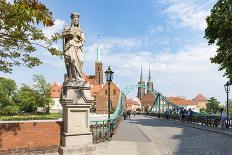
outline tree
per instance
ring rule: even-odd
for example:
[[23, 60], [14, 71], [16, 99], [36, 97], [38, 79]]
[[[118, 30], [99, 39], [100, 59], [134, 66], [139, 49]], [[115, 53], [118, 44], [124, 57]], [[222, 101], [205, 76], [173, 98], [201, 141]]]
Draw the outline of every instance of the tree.
[[42, 99], [41, 100], [42, 107], [44, 107], [45, 108], [47, 113], [49, 113], [50, 108], [54, 103], [54, 102], [51, 97], [51, 84], [46, 82], [45, 77], [41, 75], [34, 74], [33, 77], [34, 84], [33, 87], [34, 90], [41, 95]]
[[41, 95], [30, 87], [31, 86], [23, 85], [20, 89], [18, 93], [15, 97], [14, 99], [15, 101], [19, 106], [21, 112], [34, 113], [36, 113], [39, 106], [41, 106]]
[[36, 113], [38, 109], [38, 107], [41, 107], [45, 109], [46, 113], [49, 113], [50, 108], [54, 103], [51, 97], [51, 86], [50, 84], [46, 82], [45, 78], [41, 75], [35, 75], [37, 74], [33, 75], [33, 79], [34, 83], [33, 86], [29, 86], [24, 84], [20, 89], [18, 94], [17, 97], [15, 97], [16, 102], [19, 103], [21, 111], [27, 112], [32, 113], [30, 112]]
[[0, 114], [3, 115], [8, 115], [17, 113], [19, 109], [18, 108], [16, 104], [14, 103], [13, 98], [16, 93], [17, 89], [17, 87], [15, 81], [10, 79], [4, 78], [0, 78]]
[[208, 102], [207, 102], [205, 111], [208, 113], [212, 113], [215, 114], [219, 112], [220, 112], [220, 107], [221, 109], [220, 104], [219, 100], [218, 102], [216, 98], [212, 97], [210, 98], [209, 98]]
[[212, 63], [220, 64], [220, 66], [219, 71], [224, 70], [225, 70], [224, 76], [228, 77], [232, 82], [232, 29], [232, 1], [230, 0], [218, 0], [211, 11], [211, 15], [206, 18], [207, 26], [205, 30], [205, 38], [208, 39], [208, 44], [210, 45], [215, 44], [219, 47], [218, 48], [216, 52], [217, 53], [214, 57], [210, 58]]
[[61, 51], [60, 51], [52, 46], [61, 36], [57, 33], [54, 34], [49, 38], [45, 36], [40, 28], [38, 28], [42, 26], [47, 27], [54, 25], [52, 14], [46, 6], [36, 0], [16, 0], [12, 3], [10, 3], [5, 0], [1, 0], [0, 3], [0, 71], [3, 72], [8, 73], [12, 72], [13, 66], [17, 66], [24, 65], [30, 68], [40, 65], [42, 63], [38, 57], [33, 56], [33, 52], [35, 52], [38, 47], [48, 50], [52, 55], [61, 55]]

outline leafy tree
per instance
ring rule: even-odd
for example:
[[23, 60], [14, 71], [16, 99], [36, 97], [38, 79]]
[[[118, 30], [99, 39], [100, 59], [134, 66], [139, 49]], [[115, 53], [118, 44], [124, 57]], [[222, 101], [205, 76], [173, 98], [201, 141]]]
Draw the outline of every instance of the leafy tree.
[[39, 93], [34, 90], [29, 86], [25, 85], [23, 85], [20, 89], [18, 94], [16, 95], [14, 99], [15, 99], [15, 102], [17, 102], [20, 108], [20, 111], [23, 112], [32, 113], [36, 113], [38, 108], [41, 104], [41, 97]]
[[221, 109], [220, 104], [219, 100], [218, 102], [216, 98], [212, 97], [210, 98], [209, 98], [208, 102], [207, 102], [205, 111], [208, 113], [212, 113], [215, 114], [219, 112], [220, 112], [220, 107]]
[[34, 90], [41, 95], [42, 99], [41, 98], [42, 107], [44, 107], [45, 108], [47, 113], [49, 113], [50, 108], [54, 103], [51, 97], [51, 84], [46, 82], [45, 77], [41, 75], [34, 74], [33, 77], [34, 84], [33, 87]]
[[18, 94], [16, 98], [15, 96], [15, 100], [19, 103], [21, 111], [30, 112], [36, 113], [38, 108], [39, 107], [40, 107], [44, 108], [47, 113], [49, 113], [50, 107], [54, 103], [51, 97], [51, 86], [50, 84], [46, 82], [45, 78], [41, 75], [33, 75], [33, 78], [34, 84], [32, 87], [25, 85], [23, 85], [20, 89]]
[[216, 52], [218, 53], [215, 56], [211, 58], [211, 62], [213, 63], [220, 64], [220, 66], [219, 70], [225, 70], [224, 76], [226, 76], [232, 81], [232, 29], [232, 1], [230, 0], [218, 0], [217, 2], [212, 9], [211, 12], [210, 16], [208, 16], [206, 20], [207, 24], [207, 28], [205, 30], [205, 38], [208, 39], [208, 42], [211, 46], [211, 44], [215, 44], [219, 47]]
[[6, 115], [13, 114], [17, 113], [19, 109], [18, 108], [15, 104], [13, 100], [14, 95], [16, 94], [17, 88], [15, 81], [10, 79], [4, 78], [0, 78], [0, 114], [2, 115]]
[[30, 68], [40, 65], [42, 63], [38, 57], [33, 56], [33, 52], [35, 52], [38, 47], [48, 50], [52, 55], [61, 55], [61, 52], [57, 48], [52, 47], [53, 43], [57, 41], [61, 37], [57, 33], [53, 34], [51, 38], [45, 36], [42, 31], [39, 27], [51, 27], [54, 23], [52, 18], [52, 14], [46, 6], [36, 0], [16, 0], [12, 3], [7, 2], [7, 0], [1, 0], [0, 3], [0, 71], [3, 72], [8, 73], [12, 72], [13, 66], [17, 66], [24, 65]]

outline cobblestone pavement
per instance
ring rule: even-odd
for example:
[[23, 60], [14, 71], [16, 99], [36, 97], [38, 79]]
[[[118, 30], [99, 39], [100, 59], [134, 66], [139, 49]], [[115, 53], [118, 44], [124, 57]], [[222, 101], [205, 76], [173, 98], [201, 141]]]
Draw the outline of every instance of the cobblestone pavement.
[[232, 137], [221, 134], [216, 133], [189, 127], [178, 124], [171, 122], [158, 119], [141, 116], [137, 116], [129, 120], [121, 122], [118, 129], [111, 142], [97, 144], [96, 147], [97, 149], [94, 154], [105, 155], [232, 155]]

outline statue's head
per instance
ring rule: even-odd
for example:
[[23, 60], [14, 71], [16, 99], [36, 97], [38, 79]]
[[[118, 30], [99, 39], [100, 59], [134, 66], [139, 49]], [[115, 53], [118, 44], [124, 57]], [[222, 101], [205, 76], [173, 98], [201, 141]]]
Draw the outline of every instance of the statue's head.
[[80, 17], [79, 13], [72, 13], [71, 16], [72, 24], [71, 25], [75, 27], [79, 27], [79, 15]]

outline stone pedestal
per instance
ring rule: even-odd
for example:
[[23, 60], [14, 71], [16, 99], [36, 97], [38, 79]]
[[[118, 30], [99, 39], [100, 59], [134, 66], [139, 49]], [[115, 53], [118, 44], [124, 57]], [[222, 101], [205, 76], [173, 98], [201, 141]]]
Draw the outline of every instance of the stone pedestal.
[[90, 154], [92, 153], [90, 152], [95, 150], [95, 148], [92, 141], [92, 134], [90, 131], [89, 117], [90, 113], [90, 108], [93, 98], [92, 98], [90, 93], [90, 89], [86, 83], [83, 82], [85, 81], [75, 79], [73, 80], [69, 80], [65, 81], [63, 85], [63, 89], [61, 98], [61, 102], [63, 107], [63, 131], [61, 137], [61, 145], [59, 149], [59, 154], [62, 155], [76, 155]]

